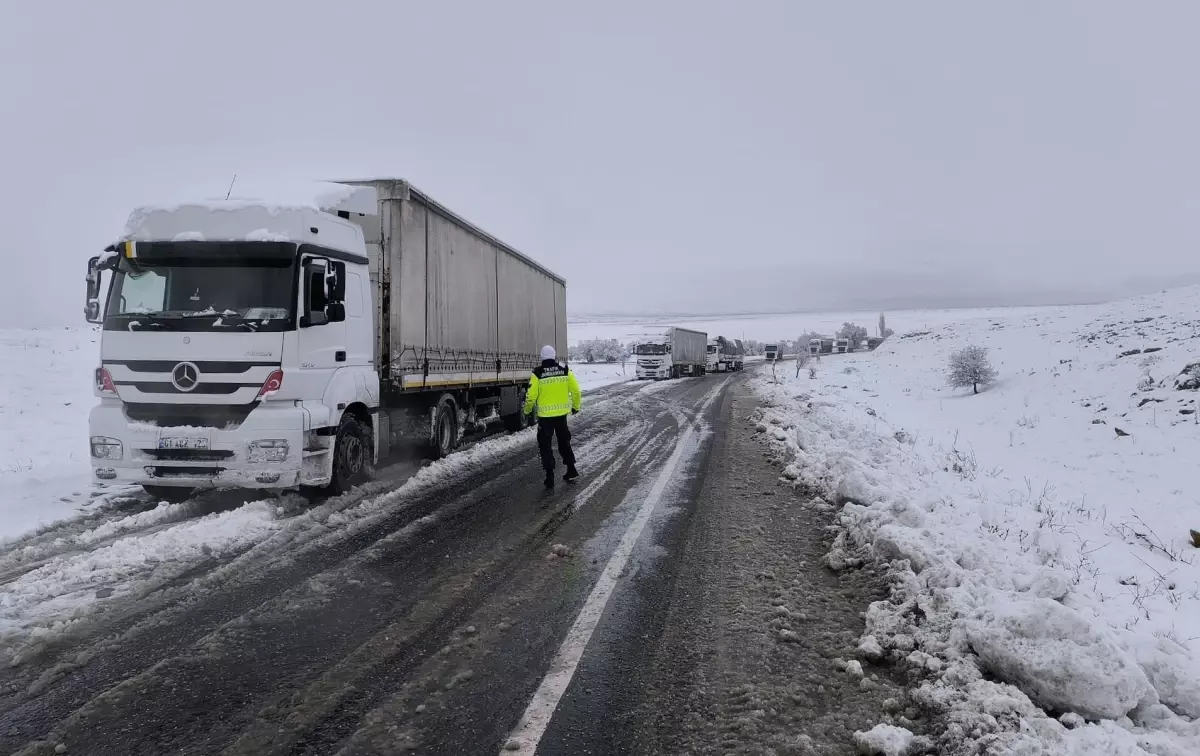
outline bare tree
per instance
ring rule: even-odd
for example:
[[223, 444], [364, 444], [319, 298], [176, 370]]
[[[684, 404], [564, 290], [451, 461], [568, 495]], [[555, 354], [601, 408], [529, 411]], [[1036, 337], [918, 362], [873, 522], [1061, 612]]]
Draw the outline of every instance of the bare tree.
[[574, 362], [597, 363], [595, 362], [609, 363], [624, 362], [629, 354], [629, 348], [615, 339], [594, 339], [580, 342], [576, 345], [569, 348], [568, 353], [569, 359]]
[[796, 377], [799, 378], [802, 370], [804, 368], [811, 362], [811, 356], [807, 349], [807, 342], [805, 342], [805, 349], [802, 350], [797, 348], [795, 363], [796, 361]]
[[866, 328], [853, 323], [845, 322], [837, 334], [837, 338], [849, 340], [850, 346], [852, 349], [865, 342], [869, 336]]
[[879, 332], [878, 336], [882, 339], [886, 339], [894, 334], [894, 330], [887, 327], [885, 314], [880, 312], [878, 327]]
[[978, 394], [980, 385], [988, 385], [994, 382], [997, 376], [996, 370], [991, 366], [986, 348], [976, 345], [970, 345], [951, 353], [949, 360], [949, 371], [948, 382], [951, 387], [972, 387], [974, 394]]

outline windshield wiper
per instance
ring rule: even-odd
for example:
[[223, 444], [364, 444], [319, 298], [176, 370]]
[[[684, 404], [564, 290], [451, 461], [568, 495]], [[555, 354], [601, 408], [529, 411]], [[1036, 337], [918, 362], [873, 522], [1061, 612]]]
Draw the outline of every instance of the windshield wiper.
[[[252, 321], [237, 313], [228, 313], [220, 315], [218, 319], [213, 323], [213, 327], [238, 327], [250, 332], [258, 332], [258, 320]], [[238, 321], [236, 322], [225, 322], [227, 321]]]
[[175, 326], [181, 317], [163, 312], [147, 313], [128, 312], [113, 314], [119, 317], [128, 318], [129, 322], [127, 326], [130, 330], [149, 326], [161, 328], [168, 330], [178, 330]]

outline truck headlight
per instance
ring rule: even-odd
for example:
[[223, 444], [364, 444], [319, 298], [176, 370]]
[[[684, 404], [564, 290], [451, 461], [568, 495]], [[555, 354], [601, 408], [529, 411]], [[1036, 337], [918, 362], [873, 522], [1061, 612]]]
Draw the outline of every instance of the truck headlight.
[[123, 458], [123, 446], [121, 441], [113, 437], [90, 437], [91, 456], [96, 459], [119, 460]]
[[289, 450], [289, 445], [286, 439], [261, 439], [253, 441], [249, 444], [249, 456], [251, 462], [281, 462], [286, 461]]

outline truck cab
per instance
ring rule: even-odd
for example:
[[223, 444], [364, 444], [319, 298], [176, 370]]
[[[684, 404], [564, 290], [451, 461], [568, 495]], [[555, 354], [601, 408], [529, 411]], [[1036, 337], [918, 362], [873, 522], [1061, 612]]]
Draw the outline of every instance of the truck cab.
[[139, 208], [131, 214], [122, 238], [88, 263], [86, 316], [102, 328], [99, 366], [95, 370], [95, 404], [89, 418], [93, 478], [102, 483], [138, 484], [164, 499], [183, 499], [195, 488], [322, 488], [337, 494], [366, 477], [375, 460], [380, 384], [374, 363], [374, 324], [367, 253], [361, 228], [347, 219], [350, 213], [376, 213], [375, 191], [368, 187], [343, 187], [321, 202], [282, 205], [253, 201], [221, 201]]
[[720, 342], [713, 340], [709, 340], [707, 347], [707, 358], [706, 363], [708, 372], [713, 373], [726, 371], [726, 366]]
[[634, 347], [634, 354], [636, 358], [636, 380], [663, 380], [675, 377], [674, 367], [671, 356], [671, 343], [663, 341], [640, 343]]
[[777, 344], [766, 344], [764, 350], [766, 362], [776, 362], [779, 358], [779, 348]]

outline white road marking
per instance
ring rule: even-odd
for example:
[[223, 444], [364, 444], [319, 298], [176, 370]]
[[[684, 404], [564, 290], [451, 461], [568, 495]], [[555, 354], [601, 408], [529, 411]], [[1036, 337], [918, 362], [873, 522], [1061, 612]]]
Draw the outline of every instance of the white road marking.
[[705, 424], [700, 416], [713, 402], [723, 386], [724, 382], [706, 395], [695, 423], [687, 427], [609, 560], [554, 658], [547, 673], [501, 753], [506, 756], [517, 755], [531, 756], [535, 753], [559, 703], [571, 681], [593, 633], [645, 527], [686, 454], [697, 447], [696, 439]]

